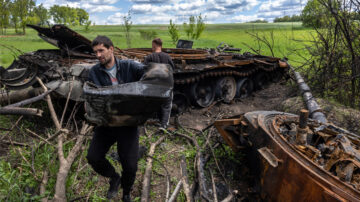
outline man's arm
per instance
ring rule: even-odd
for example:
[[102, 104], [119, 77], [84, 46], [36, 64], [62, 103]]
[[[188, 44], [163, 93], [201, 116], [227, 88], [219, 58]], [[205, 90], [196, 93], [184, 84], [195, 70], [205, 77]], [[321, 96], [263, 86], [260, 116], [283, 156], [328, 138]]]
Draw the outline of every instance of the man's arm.
[[175, 66], [169, 54], [168, 56], [168, 63], [172, 68], [173, 71], [175, 67]]
[[131, 69], [132, 75], [135, 80], [135, 81], [139, 81], [140, 79], [143, 75], [145, 71], [144, 67], [145, 67], [142, 63], [131, 60], [129, 60], [129, 64]]
[[144, 62], [142, 62], [146, 65], [148, 65], [150, 61], [150, 55], [149, 55], [144, 58]]

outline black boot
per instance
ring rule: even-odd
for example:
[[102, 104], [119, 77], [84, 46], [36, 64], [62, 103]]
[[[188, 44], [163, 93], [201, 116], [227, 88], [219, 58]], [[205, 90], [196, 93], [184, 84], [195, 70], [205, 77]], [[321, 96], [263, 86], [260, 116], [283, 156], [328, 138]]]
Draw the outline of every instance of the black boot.
[[123, 202], [132, 202], [130, 194], [126, 195], [122, 195], [124, 196], [122, 198]]
[[107, 198], [110, 199], [116, 196], [118, 193], [120, 186], [121, 182], [121, 178], [117, 173], [116, 176], [115, 176], [111, 178], [109, 184], [110, 182], [110, 186], [107, 194]]

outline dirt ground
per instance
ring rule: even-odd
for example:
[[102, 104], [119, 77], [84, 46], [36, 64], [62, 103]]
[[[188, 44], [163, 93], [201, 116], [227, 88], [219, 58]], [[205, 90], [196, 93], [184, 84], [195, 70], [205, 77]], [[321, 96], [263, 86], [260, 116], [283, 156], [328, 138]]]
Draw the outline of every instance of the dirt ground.
[[281, 110], [280, 104], [289, 98], [297, 95], [297, 89], [294, 89], [289, 86], [284, 84], [277, 83], [275, 84], [270, 84], [267, 88], [255, 92], [249, 97], [241, 99], [233, 100], [232, 103], [228, 104], [221, 102], [219, 102], [214, 105], [207, 108], [199, 109], [201, 108], [193, 108], [189, 109], [184, 113], [179, 116], [179, 120], [183, 126], [200, 131], [212, 123], [214, 120], [223, 118], [224, 117], [229, 117], [248, 112], [253, 111], [264, 110], [268, 111], [277, 110]]

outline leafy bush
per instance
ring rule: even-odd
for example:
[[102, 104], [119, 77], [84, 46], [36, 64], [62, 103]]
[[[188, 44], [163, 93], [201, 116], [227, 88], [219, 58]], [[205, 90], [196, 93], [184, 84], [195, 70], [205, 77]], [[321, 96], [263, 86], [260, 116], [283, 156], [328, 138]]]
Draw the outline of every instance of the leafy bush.
[[176, 43], [178, 40], [180, 36], [178, 27], [177, 27], [174, 22], [173, 24], [171, 19], [170, 22], [170, 26], [168, 28], [169, 36], [170, 34], [173, 44], [177, 44]]
[[145, 40], [150, 40], [156, 38], [158, 35], [156, 31], [152, 30], [139, 30], [141, 38]]
[[190, 39], [198, 39], [201, 35], [202, 33], [205, 29], [205, 23], [203, 18], [200, 13], [200, 15], [196, 17], [194, 16], [190, 16], [189, 19], [189, 23], [184, 23], [183, 26], [187, 36]]
[[84, 28], [85, 28], [85, 32], [91, 31], [90, 30], [90, 26], [92, 22], [89, 20], [87, 21], [86, 21], [84, 25], [85, 25]]

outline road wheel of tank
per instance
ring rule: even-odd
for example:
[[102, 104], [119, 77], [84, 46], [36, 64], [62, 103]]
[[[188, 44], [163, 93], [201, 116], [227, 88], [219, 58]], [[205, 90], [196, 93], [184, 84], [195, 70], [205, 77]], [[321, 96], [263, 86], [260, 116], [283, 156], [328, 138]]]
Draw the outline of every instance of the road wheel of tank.
[[236, 83], [236, 93], [235, 97], [238, 98], [245, 98], [252, 94], [254, 88], [253, 81], [251, 79], [247, 78], [240, 78], [242, 79], [238, 79]]
[[215, 96], [215, 92], [213, 88], [213, 86], [209, 81], [203, 80], [202, 81], [194, 83], [191, 85], [189, 90], [190, 98], [193, 104], [202, 107], [208, 107], [214, 100]]
[[264, 89], [269, 83], [270, 78], [268, 74], [264, 72], [259, 72], [254, 76], [253, 80], [255, 89], [258, 90]]
[[174, 94], [172, 106], [172, 113], [181, 113], [185, 111], [190, 105], [190, 101], [188, 100], [188, 96], [182, 93], [175, 92]]
[[216, 88], [215, 93], [216, 91], [216, 97], [220, 98], [221, 100], [222, 98], [225, 103], [229, 103], [235, 97], [236, 91], [236, 82], [234, 78], [232, 77], [221, 77], [223, 78], [219, 78], [216, 83]]

